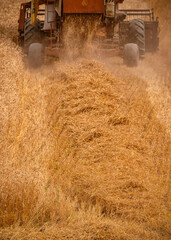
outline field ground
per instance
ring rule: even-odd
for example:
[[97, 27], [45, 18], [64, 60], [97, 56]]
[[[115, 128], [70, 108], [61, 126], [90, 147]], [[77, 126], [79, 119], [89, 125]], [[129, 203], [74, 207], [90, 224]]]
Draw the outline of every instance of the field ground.
[[[147, 55], [146, 60], [142, 61], [139, 67], [130, 69], [124, 66], [121, 59], [116, 58], [101, 60], [86, 58], [80, 58], [73, 61], [54, 61], [45, 65], [38, 71], [30, 71], [24, 63], [22, 50], [16, 44], [18, 11], [21, 1], [1, 0], [0, 5], [0, 103], [0, 127], [1, 131], [0, 138], [1, 157], [0, 162], [0, 240], [37, 240], [66, 239], [133, 240], [144, 239], [167, 240], [171, 239], [171, 137], [171, 87], [170, 56], [163, 57], [167, 40], [161, 43], [161, 51], [154, 55]], [[171, 34], [166, 31], [166, 35]]]

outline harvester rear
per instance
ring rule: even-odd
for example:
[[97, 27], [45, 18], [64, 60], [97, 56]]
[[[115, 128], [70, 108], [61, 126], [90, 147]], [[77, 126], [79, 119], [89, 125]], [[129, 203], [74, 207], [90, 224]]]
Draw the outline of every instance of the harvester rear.
[[[38, 67], [43, 63], [44, 56], [47, 55], [54, 56], [60, 58], [66, 54], [66, 49], [65, 36], [66, 32], [64, 27], [67, 20], [77, 17], [83, 17], [84, 19], [97, 18], [99, 21], [94, 30], [91, 41], [96, 54], [100, 55], [100, 54], [112, 57], [112, 56], [119, 55], [124, 58], [124, 63], [129, 66], [137, 66], [140, 58], [144, 58], [147, 51], [156, 52], [159, 44], [158, 35], [158, 19], [155, 20], [153, 10], [119, 10], [119, 4], [125, 0], [95, 0], [93, 1], [87, 0], [33, 0], [32, 1], [21, 5], [18, 32], [19, 30], [19, 41], [24, 47], [24, 51], [28, 56], [28, 60], [31, 66]], [[76, 35], [71, 41], [76, 41]], [[131, 16], [131, 21], [127, 18]], [[76, 31], [80, 32], [79, 27]], [[83, 43], [83, 38], [81, 42]]]

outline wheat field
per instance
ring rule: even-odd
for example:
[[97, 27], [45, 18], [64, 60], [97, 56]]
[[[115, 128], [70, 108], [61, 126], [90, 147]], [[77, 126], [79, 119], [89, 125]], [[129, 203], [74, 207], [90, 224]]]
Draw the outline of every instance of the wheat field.
[[[66, 60], [47, 62], [39, 71], [32, 71], [27, 68], [22, 50], [17, 44], [17, 23], [21, 1], [0, 0], [0, 7], [0, 131], [0, 240], [61, 240], [65, 239], [82, 240], [167, 240], [171, 239], [171, 109], [171, 88], [170, 61], [169, 50], [166, 56], [166, 45], [169, 49], [169, 19], [165, 18], [165, 5], [159, 6], [157, 1], [148, 2], [156, 7], [157, 13], [161, 15], [161, 25], [165, 26], [161, 32], [161, 44], [159, 53], [155, 55], [147, 55], [145, 61], [141, 62], [138, 68], [129, 69], [123, 65], [122, 60], [117, 58], [101, 60], [85, 57]], [[168, 4], [166, 11], [171, 11]], [[131, 4], [139, 2], [134, 0]]]

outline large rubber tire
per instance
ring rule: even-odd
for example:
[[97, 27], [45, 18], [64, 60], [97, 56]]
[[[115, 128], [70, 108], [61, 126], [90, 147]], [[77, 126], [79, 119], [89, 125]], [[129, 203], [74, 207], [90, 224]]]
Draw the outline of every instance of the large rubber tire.
[[133, 19], [130, 23], [130, 31], [129, 42], [137, 44], [139, 48], [139, 52], [140, 58], [144, 58], [145, 56], [145, 24], [143, 20], [141, 19]]
[[37, 68], [41, 67], [42, 63], [43, 65], [44, 57], [44, 49], [42, 44], [38, 43], [33, 43], [29, 46], [28, 55], [28, 61], [29, 67], [33, 68]]
[[32, 43], [36, 43], [41, 42], [41, 24], [39, 19], [36, 19], [36, 21], [34, 25], [31, 25], [31, 18], [27, 18], [29, 19], [26, 19], [24, 27], [24, 49], [25, 53], [28, 53], [29, 47]]
[[125, 45], [124, 48], [124, 54], [123, 58], [124, 60], [124, 64], [125, 64], [129, 67], [134, 67], [138, 66], [139, 60], [139, 49], [137, 44], [131, 43], [129, 43]]

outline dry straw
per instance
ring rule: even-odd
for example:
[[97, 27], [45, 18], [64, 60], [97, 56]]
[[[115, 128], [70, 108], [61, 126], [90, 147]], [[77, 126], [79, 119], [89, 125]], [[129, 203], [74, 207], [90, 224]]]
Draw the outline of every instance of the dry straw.
[[147, 86], [142, 78], [136, 77], [125, 68], [118, 64], [112, 66], [117, 69], [113, 75], [106, 70], [104, 65], [92, 59], [79, 59], [74, 62], [54, 62], [52, 66], [45, 66], [38, 72], [32, 72], [27, 69], [23, 61], [23, 54], [13, 41], [16, 35], [17, 23], [17, 14], [20, 2], [1, 1], [0, 16], [1, 23], [0, 58], [1, 120], [0, 118], [1, 129], [0, 192], [0, 239], [23, 240], [80, 239], [120, 239], [124, 240], [141, 239], [170, 239], [171, 220], [170, 213], [171, 208], [170, 167], [170, 138], [163, 124], [158, 119], [157, 107], [150, 102], [147, 92]]

